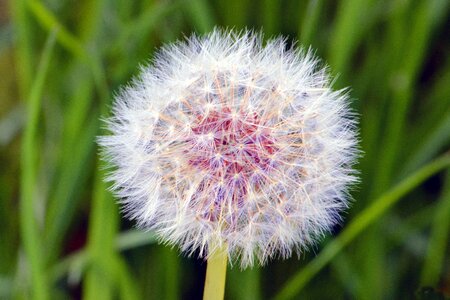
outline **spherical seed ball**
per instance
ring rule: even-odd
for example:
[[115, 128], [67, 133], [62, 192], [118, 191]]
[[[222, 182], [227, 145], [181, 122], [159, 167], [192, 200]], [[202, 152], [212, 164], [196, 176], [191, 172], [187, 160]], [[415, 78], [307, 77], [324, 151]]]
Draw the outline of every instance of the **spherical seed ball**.
[[203, 37], [195, 36], [164, 48], [156, 55], [153, 65], [142, 68], [141, 74], [116, 97], [112, 116], [106, 121], [111, 134], [99, 138], [106, 159], [114, 166], [108, 178], [128, 217], [136, 221], [140, 227], [155, 231], [162, 241], [179, 247], [189, 254], [198, 253], [200, 257], [206, 257], [219, 246], [226, 244], [230, 261], [239, 262], [243, 269], [256, 261], [262, 264], [274, 256], [288, 257], [294, 252], [300, 252], [310, 246], [340, 220], [339, 214], [348, 204], [348, 186], [356, 180], [352, 166], [357, 155], [356, 145], [355, 120], [348, 106], [348, 97], [344, 92], [330, 90], [330, 78], [310, 52], [288, 48], [282, 38], [272, 40], [263, 45], [261, 36], [248, 31], [234, 32], [216, 30]]

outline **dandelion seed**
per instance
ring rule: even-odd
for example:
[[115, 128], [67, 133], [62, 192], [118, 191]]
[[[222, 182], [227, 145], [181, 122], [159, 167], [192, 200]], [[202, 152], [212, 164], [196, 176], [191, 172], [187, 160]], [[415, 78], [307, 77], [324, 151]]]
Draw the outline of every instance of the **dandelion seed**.
[[269, 41], [264, 47], [260, 36], [251, 32], [238, 33], [216, 30], [205, 37], [194, 37], [164, 48], [158, 54], [152, 66], [142, 68], [140, 75], [116, 97], [112, 117], [106, 121], [111, 135], [101, 137], [100, 142], [106, 158], [114, 167], [108, 178], [128, 217], [136, 221], [140, 227], [155, 231], [163, 242], [178, 246], [188, 254], [198, 253], [202, 257], [207, 257], [217, 249], [226, 244], [226, 253], [231, 262], [237, 262], [244, 268], [257, 262], [262, 265], [275, 256], [286, 258], [311, 246], [340, 220], [339, 213], [348, 206], [348, 186], [356, 180], [352, 166], [357, 155], [356, 121], [348, 107], [348, 97], [344, 91], [331, 91], [329, 77], [310, 51], [287, 49], [284, 38]]

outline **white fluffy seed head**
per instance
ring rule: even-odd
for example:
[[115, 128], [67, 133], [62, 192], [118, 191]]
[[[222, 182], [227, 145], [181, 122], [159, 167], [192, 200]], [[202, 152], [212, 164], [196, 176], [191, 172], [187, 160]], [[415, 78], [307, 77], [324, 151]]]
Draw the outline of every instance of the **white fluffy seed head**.
[[294, 252], [298, 253], [310, 246], [340, 220], [339, 214], [348, 204], [348, 186], [356, 180], [352, 167], [358, 152], [354, 117], [348, 106], [348, 96], [342, 91], [331, 91], [330, 78], [310, 51], [287, 49], [284, 38], [268, 41], [264, 47], [261, 36], [247, 31], [239, 33], [216, 30], [203, 37], [193, 37], [162, 49], [156, 57], [153, 66], [143, 67], [140, 75], [116, 97], [112, 116], [106, 121], [111, 134], [99, 138], [106, 159], [114, 166], [108, 179], [113, 182], [112, 189], [121, 200], [125, 213], [143, 228], [155, 231], [163, 242], [179, 246], [182, 251], [205, 257], [226, 243], [230, 260], [239, 263], [244, 268], [258, 262], [262, 264], [274, 256], [289, 257]]

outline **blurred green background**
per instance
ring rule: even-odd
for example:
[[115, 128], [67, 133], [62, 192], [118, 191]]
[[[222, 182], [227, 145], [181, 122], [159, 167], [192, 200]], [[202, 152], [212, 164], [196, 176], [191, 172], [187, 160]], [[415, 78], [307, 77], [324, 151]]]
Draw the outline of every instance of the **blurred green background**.
[[102, 175], [95, 138], [102, 132], [100, 118], [108, 114], [114, 93], [139, 71], [139, 64], [148, 62], [159, 46], [191, 34], [209, 32], [214, 26], [262, 29], [267, 39], [282, 33], [292, 43], [297, 39], [300, 45], [312, 46], [337, 77], [335, 88], [349, 87], [354, 109], [360, 114], [360, 137], [364, 155], [358, 164], [362, 182], [352, 191], [355, 201], [345, 216], [345, 221], [311, 251], [285, 261], [280, 260], [242, 272], [237, 267], [229, 268], [226, 290], [226, 299], [408, 299], [450, 296], [450, 160], [448, 152], [450, 144], [450, 0], [313, 0], [309, 1], [245, 0], [212, 1], [200, 0], [142, 0], [136, 1], [114, 0], [0, 0], [0, 299], [201, 299], [206, 263], [193, 257], [187, 258], [174, 249], [159, 245], [152, 234], [134, 231], [132, 224], [120, 217], [117, 205], [101, 180]]

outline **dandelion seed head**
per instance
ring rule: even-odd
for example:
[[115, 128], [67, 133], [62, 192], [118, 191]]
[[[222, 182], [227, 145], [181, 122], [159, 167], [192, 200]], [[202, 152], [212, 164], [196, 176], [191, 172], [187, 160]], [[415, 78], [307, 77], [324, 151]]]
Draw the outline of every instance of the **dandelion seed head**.
[[357, 180], [352, 167], [357, 155], [356, 121], [348, 106], [348, 97], [345, 92], [331, 90], [329, 77], [310, 51], [287, 49], [284, 39], [278, 38], [263, 44], [261, 36], [248, 31], [239, 33], [216, 30], [204, 37], [194, 37], [163, 48], [156, 57], [152, 66], [143, 67], [139, 76], [116, 97], [112, 115], [107, 121], [110, 134], [99, 139], [106, 159], [114, 166], [108, 178], [128, 217], [136, 221], [140, 227], [155, 231], [163, 242], [179, 246], [185, 253], [206, 257], [225, 242], [230, 260], [239, 263], [244, 268], [257, 262], [264, 265], [268, 259], [278, 256], [285, 258], [308, 248], [340, 221], [339, 213], [348, 206], [348, 186]]

